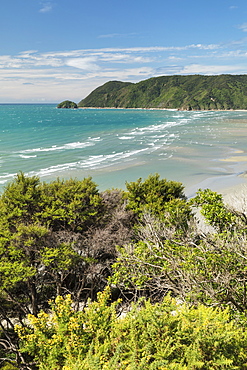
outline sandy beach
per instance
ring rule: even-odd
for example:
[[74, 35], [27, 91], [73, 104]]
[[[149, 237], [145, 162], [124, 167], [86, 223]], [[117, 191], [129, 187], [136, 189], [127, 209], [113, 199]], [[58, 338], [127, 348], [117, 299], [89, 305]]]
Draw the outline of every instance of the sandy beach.
[[247, 214], [247, 179], [245, 182], [228, 188], [222, 189], [222, 191], [218, 191], [223, 195], [224, 202], [228, 205], [236, 210], [244, 213]]
[[201, 182], [191, 186], [185, 188], [185, 193], [188, 198], [191, 198], [195, 196], [196, 192], [200, 189], [204, 190], [205, 189], [210, 189], [219, 193], [225, 196], [228, 194], [243, 194], [245, 191], [247, 195], [247, 176], [244, 172], [238, 175], [236, 174], [224, 176], [224, 175], [216, 177], [210, 177], [206, 179]]
[[63, 179], [76, 178], [80, 179], [91, 176], [101, 191], [114, 187], [124, 189], [126, 182], [135, 181], [139, 178], [146, 179], [150, 174], [158, 173], [161, 178], [182, 182], [185, 187], [185, 192], [188, 197], [193, 197], [199, 188], [204, 189], [209, 188], [214, 191], [221, 191], [247, 181], [243, 176], [247, 169], [246, 130], [247, 124], [247, 112], [179, 111], [115, 109], [61, 110], [51, 105], [7, 105], [1, 107], [0, 193], [20, 170], [29, 176], [38, 176], [43, 181], [53, 181], [58, 177]]

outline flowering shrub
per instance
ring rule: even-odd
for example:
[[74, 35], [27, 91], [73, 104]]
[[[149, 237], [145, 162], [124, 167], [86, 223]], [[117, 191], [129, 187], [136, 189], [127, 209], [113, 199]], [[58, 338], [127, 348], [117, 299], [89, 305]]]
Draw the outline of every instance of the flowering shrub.
[[72, 307], [72, 302], [69, 296], [65, 298], [57, 297], [50, 314], [42, 312], [37, 317], [29, 316], [29, 328], [25, 329], [19, 327], [17, 330], [22, 341], [22, 350], [35, 357], [37, 365], [40, 370], [127, 370], [170, 370], [201, 369], [205, 370], [218, 369], [247, 369], [247, 355], [246, 350], [247, 338], [244, 328], [231, 321], [228, 311], [200, 305], [197, 308], [179, 304], [168, 295], [161, 303], [153, 305], [148, 301], [142, 300], [132, 307], [128, 314], [121, 319], [117, 314], [117, 306], [119, 302], [109, 303], [110, 291], [108, 287], [104, 292], [99, 294], [97, 302], [89, 302], [84, 311], [75, 312]]

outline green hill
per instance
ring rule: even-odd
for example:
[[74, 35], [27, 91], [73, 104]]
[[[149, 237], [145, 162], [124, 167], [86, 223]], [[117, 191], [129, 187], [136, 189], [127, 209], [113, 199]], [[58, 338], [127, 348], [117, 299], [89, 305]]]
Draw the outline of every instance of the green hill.
[[123, 108], [160, 108], [190, 110], [226, 110], [247, 109], [247, 75], [223, 75], [211, 76], [195, 75], [181, 76], [178, 75], [174, 76], [165, 76], [152, 78], [136, 83], [132, 83], [117, 81], [110, 81], [97, 88], [84, 99], [79, 102], [78, 107], [100, 107], [104, 108], [108, 107]]

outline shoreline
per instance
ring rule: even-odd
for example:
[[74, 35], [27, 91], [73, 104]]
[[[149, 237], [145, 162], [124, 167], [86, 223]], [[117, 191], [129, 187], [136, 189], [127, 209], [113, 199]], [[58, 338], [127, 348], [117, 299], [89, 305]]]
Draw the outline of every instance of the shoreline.
[[222, 194], [224, 203], [231, 208], [235, 210], [246, 214], [247, 212], [247, 181], [244, 183], [242, 183], [223, 190], [221, 194]]
[[[182, 182], [185, 189], [185, 194], [190, 197], [200, 188], [209, 188], [213, 191], [221, 191], [237, 184], [247, 182], [243, 177], [247, 167], [247, 157], [245, 136], [247, 120], [246, 112], [228, 111], [223, 112], [203, 111], [192, 111], [180, 112], [176, 109], [152, 108], [113, 108], [82, 107], [78, 114], [59, 114], [52, 108], [45, 108], [38, 111], [32, 107], [33, 119], [28, 130], [21, 124], [19, 113], [14, 121], [23, 138], [23, 143], [20, 143], [19, 138], [14, 136], [15, 142], [10, 146], [13, 134], [3, 125], [2, 146], [3, 156], [1, 166], [2, 173], [1, 178], [0, 192], [19, 170], [29, 175], [38, 175], [42, 181], [48, 182], [54, 180], [58, 177], [63, 179], [72, 178], [82, 178], [91, 176], [101, 191], [114, 187], [124, 189], [126, 182], [136, 181], [140, 177], [144, 179], [150, 174], [157, 173], [163, 178], [173, 181]], [[25, 109], [19, 108], [14, 109], [25, 117], [31, 107]], [[39, 132], [36, 127], [42, 127], [42, 138]], [[74, 128], [67, 132], [64, 127]], [[151, 110], [157, 110], [154, 115]], [[98, 115], [97, 110], [103, 112]]]
[[224, 175], [215, 177], [209, 177], [196, 184], [186, 187], [185, 185], [185, 193], [186, 197], [191, 198], [195, 196], [197, 191], [200, 189], [204, 190], [209, 189], [225, 196], [225, 195], [237, 192], [242, 192], [246, 187], [246, 195], [247, 193], [247, 178], [245, 170], [243, 173], [233, 174], [225, 176]]
[[[247, 112], [247, 109], [235, 109], [237, 110], [232, 109], [224, 110], [220, 109], [200, 110], [189, 110], [177, 108], [162, 108], [154, 107], [150, 108], [140, 107], [136, 108], [126, 107], [78, 107], [75, 109], [80, 109], [91, 110], [95, 109], [100, 110], [125, 110], [150, 110], [173, 111], [192, 112]], [[74, 107], [69, 109], [73, 109], [74, 111]]]

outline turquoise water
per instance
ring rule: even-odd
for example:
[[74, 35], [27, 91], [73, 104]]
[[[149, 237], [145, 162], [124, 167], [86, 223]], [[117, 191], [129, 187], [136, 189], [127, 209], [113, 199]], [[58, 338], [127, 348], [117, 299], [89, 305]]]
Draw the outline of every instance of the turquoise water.
[[164, 178], [183, 182], [188, 193], [197, 187], [210, 187], [223, 186], [240, 181], [238, 174], [247, 170], [247, 147], [246, 143], [247, 125], [247, 112], [190, 112], [157, 110], [91, 109], [66, 110], [58, 109], [53, 105], [0, 105], [0, 191], [20, 170], [29, 175], [38, 175], [44, 181], [51, 181], [58, 177], [66, 179], [72, 177], [80, 179], [91, 175], [101, 190], [114, 187], [125, 188], [125, 181], [134, 181], [140, 177], [145, 178], [151, 173], [157, 172]]

